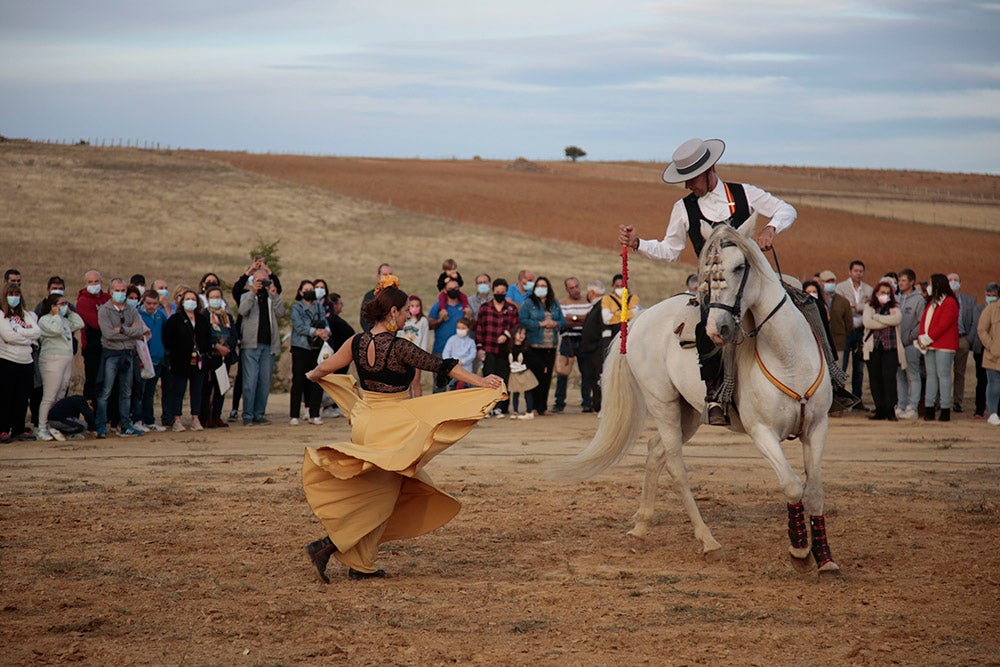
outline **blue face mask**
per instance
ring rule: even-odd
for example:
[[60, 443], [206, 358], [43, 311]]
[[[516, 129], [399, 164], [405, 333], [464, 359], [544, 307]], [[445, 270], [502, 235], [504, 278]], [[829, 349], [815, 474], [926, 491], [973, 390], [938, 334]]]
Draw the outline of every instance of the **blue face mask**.
[[987, 304], [995, 302], [998, 298], [998, 296], [991, 296], [989, 295], [985, 297], [985, 300]]
[[6, 297], [6, 300], [10, 308], [16, 308], [21, 302], [21, 297], [16, 295], [11, 295]]
[[126, 299], [126, 303], [131, 306], [134, 307], [138, 307], [139, 302], [138, 299]]
[[532, 291], [534, 287], [534, 281], [529, 281], [525, 283], [524, 288], [526, 294], [530, 294]]
[[477, 284], [477, 291], [479, 295], [484, 296], [488, 295], [491, 290], [490, 284]]
[[126, 299], [126, 292], [112, 292], [112, 297], [113, 301], [117, 304], [121, 304], [125, 303]]
[[67, 316], [69, 310], [68, 305], [64, 305], [59, 307], [59, 312], [60, 316], [65, 317]]
[[182, 303], [184, 310], [188, 312], [192, 312], [196, 310], [198, 305], [197, 301], [193, 300], [186, 300]]
[[224, 304], [223, 299], [217, 298], [209, 299], [209, 307], [213, 309], [221, 309]]
[[534, 289], [534, 294], [539, 298], [545, 298], [548, 293], [548, 289], [545, 287], [538, 287]]

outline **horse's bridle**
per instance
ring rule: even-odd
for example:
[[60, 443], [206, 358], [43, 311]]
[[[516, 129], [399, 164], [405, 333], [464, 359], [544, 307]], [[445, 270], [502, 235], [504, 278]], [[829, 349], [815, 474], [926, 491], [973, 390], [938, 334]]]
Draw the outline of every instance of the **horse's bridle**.
[[[736, 324], [746, 338], [752, 338], [758, 335], [762, 327], [772, 318], [788, 299], [786, 292], [782, 299], [770, 312], [761, 323], [748, 332], [741, 327], [742, 317], [741, 304], [750, 269], [749, 263], [744, 255], [745, 264], [743, 273], [734, 303], [730, 305], [711, 301], [711, 279], [706, 280], [707, 289], [705, 298], [709, 301], [706, 310], [717, 309], [725, 310], [731, 314]], [[738, 247], [736, 243], [729, 241], [719, 241], [719, 248]]]

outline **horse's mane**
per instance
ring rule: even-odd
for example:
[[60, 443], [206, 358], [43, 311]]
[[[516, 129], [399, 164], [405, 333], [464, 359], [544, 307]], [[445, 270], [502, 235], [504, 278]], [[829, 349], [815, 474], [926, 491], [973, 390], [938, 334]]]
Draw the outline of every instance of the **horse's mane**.
[[705, 260], [712, 248], [717, 242], [727, 241], [733, 243], [747, 259], [753, 269], [762, 275], [765, 279], [780, 283], [778, 274], [771, 266], [755, 241], [746, 237], [735, 228], [728, 224], [716, 226], [704, 245], [699, 261], [699, 265], [702, 273], [704, 272]]

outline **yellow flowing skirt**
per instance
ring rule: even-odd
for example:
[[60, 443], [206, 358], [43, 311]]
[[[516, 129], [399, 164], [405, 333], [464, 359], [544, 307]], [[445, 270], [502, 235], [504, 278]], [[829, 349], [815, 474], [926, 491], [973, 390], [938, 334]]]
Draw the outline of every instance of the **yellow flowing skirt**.
[[352, 428], [351, 441], [315, 448], [306, 448], [302, 478], [307, 501], [338, 549], [336, 556], [343, 564], [365, 571], [372, 571], [378, 543], [417, 536], [443, 526], [459, 512], [460, 504], [456, 499], [436, 487], [422, 468], [435, 456], [463, 437], [506, 396], [506, 389], [473, 388], [408, 399], [406, 393], [382, 394], [360, 390], [353, 375], [330, 374], [318, 382], [343, 410]]

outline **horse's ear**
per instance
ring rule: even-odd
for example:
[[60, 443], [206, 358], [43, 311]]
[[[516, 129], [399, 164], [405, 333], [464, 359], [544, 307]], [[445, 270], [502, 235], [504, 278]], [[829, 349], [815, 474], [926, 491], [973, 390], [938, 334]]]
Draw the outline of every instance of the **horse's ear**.
[[712, 224], [707, 221], [703, 219], [700, 222], [700, 226], [702, 238], [706, 240], [710, 237], [712, 233], [714, 228]]
[[755, 210], [750, 216], [738, 229], [741, 234], [748, 239], [753, 237], [754, 232], [758, 215]]

